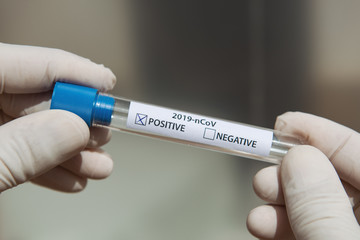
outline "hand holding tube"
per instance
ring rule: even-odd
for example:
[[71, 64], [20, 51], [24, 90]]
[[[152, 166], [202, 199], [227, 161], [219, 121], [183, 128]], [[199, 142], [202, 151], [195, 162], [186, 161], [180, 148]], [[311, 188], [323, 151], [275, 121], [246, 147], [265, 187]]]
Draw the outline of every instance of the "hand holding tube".
[[359, 209], [360, 197], [360, 163], [359, 159], [360, 151], [360, 136], [357, 132], [331, 121], [311, 115], [302, 113], [286, 113], [278, 118], [275, 126], [277, 130], [299, 136], [308, 144], [315, 147], [305, 146], [294, 147], [284, 158], [280, 166], [274, 166], [263, 169], [254, 177], [254, 191], [263, 199], [271, 205], [261, 206], [251, 211], [248, 218], [248, 227], [251, 233], [260, 239], [296, 239], [300, 240], [307, 239], [359, 239], [360, 231], [358, 223], [360, 215]]
[[116, 79], [111, 71], [86, 59], [61, 50], [45, 48], [4, 44], [0, 43], [0, 192], [29, 180], [40, 185], [61, 191], [72, 192], [80, 191], [85, 187], [87, 178], [104, 178], [110, 174], [112, 167], [112, 159], [98, 147], [110, 140], [110, 131], [103, 129], [89, 129], [83, 120], [74, 114], [62, 110], [49, 111], [52, 89], [56, 80], [65, 79], [74, 83], [91, 86], [106, 91], [114, 87]]

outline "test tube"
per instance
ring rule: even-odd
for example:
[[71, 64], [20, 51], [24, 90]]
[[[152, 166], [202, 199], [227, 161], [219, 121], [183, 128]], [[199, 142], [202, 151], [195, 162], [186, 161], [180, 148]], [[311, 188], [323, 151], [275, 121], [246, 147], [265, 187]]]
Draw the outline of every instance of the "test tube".
[[298, 139], [292, 136], [270, 129], [200, 115], [128, 100], [100, 92], [96, 89], [88, 87], [62, 82], [57, 82], [54, 88], [51, 103], [51, 109], [60, 109], [69, 111], [78, 115], [86, 122], [89, 127], [106, 127], [124, 132], [137, 134], [141, 135], [179, 143], [252, 159], [279, 164], [284, 156], [290, 148], [301, 143]]

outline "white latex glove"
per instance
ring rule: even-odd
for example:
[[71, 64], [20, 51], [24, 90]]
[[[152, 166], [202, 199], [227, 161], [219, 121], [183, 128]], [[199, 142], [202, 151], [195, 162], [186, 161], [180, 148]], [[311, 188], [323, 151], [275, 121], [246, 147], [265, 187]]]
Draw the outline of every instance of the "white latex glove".
[[357, 132], [326, 119], [303, 113], [287, 113], [278, 117], [275, 125], [275, 129], [298, 136], [311, 146], [299, 146], [290, 150], [283, 160], [280, 166], [272, 166], [261, 170], [255, 175], [253, 183], [254, 189], [258, 196], [271, 204], [256, 208], [250, 212], [247, 222], [249, 231], [255, 236], [261, 239], [294, 239], [303, 240], [324, 239], [328, 240], [349, 239], [360, 239], [360, 229], [358, 223], [360, 216], [360, 136]]
[[112, 89], [116, 81], [114, 74], [108, 69], [89, 60], [61, 50], [28, 46], [11, 45], [0, 43], [0, 192], [30, 180], [37, 184], [61, 191], [70, 192], [76, 192], [82, 190], [85, 186], [88, 178], [98, 179], [107, 177], [111, 172], [113, 164], [111, 158], [98, 147], [108, 142], [111, 136], [110, 131], [103, 129], [89, 129], [85, 122], [77, 116], [69, 112], [58, 110], [49, 110], [50, 106], [51, 91], [56, 80], [65, 79], [69, 82], [90, 86], [105, 91]]

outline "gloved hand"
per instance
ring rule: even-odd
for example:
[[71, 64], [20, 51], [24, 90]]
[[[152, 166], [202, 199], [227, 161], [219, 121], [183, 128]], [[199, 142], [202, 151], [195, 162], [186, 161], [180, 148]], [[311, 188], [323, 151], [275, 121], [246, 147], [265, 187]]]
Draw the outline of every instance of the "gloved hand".
[[253, 183], [254, 189], [258, 196], [271, 204], [253, 209], [248, 216], [247, 223], [249, 231], [255, 236], [261, 239], [294, 239], [303, 240], [324, 239], [328, 240], [349, 239], [360, 239], [360, 229], [358, 223], [360, 215], [360, 137], [359, 133], [334, 122], [308, 114], [300, 113], [287, 113], [278, 117], [275, 125], [275, 129], [298, 136], [307, 144], [313, 146], [297, 146], [290, 150], [283, 160], [280, 166], [272, 166], [261, 170], [255, 175]]
[[108, 69], [89, 60], [61, 50], [27, 46], [12, 45], [0, 43], [0, 192], [30, 180], [34, 183], [60, 191], [75, 192], [82, 190], [85, 186], [88, 178], [99, 179], [107, 177], [111, 172], [113, 164], [110, 156], [103, 152], [99, 147], [109, 141], [111, 135], [109, 130], [97, 128], [90, 129], [82, 119], [72, 113], [60, 110], [49, 110], [52, 91], [55, 81], [65, 79], [69, 82], [90, 86], [105, 91], [112, 89], [116, 81], [114, 74]]

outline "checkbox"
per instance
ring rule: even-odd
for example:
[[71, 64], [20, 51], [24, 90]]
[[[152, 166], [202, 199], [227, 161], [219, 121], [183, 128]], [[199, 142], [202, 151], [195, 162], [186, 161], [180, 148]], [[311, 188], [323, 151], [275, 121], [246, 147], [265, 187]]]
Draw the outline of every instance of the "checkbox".
[[216, 132], [216, 129], [206, 128], [205, 128], [203, 136], [204, 139], [213, 140], [214, 140]]
[[147, 118], [148, 116], [144, 114], [138, 113], [137, 112], [135, 120], [135, 124], [139, 125], [146, 126]]

